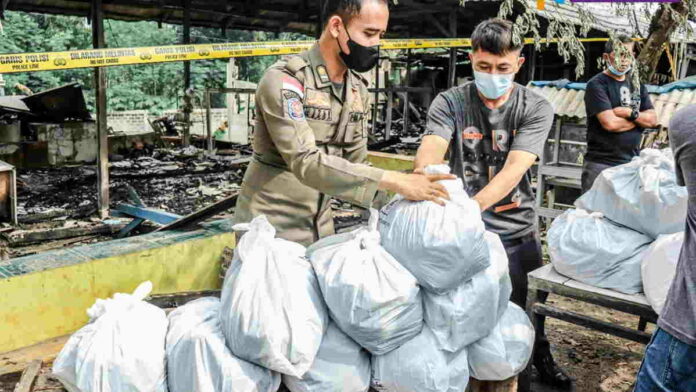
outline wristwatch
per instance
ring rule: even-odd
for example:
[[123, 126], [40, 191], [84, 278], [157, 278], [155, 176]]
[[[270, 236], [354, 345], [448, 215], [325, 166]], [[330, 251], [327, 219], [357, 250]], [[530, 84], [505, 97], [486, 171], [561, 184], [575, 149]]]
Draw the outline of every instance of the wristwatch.
[[637, 108], [633, 108], [631, 113], [629, 117], [628, 118], [629, 121], [634, 121], [639, 117], [640, 113]]

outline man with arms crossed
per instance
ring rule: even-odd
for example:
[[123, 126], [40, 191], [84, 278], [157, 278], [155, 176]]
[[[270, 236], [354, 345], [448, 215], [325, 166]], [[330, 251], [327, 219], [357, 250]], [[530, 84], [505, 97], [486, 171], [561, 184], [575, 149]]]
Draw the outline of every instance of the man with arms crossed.
[[583, 193], [590, 189], [596, 178], [604, 169], [626, 163], [639, 154], [639, 150], [643, 129], [655, 127], [657, 117], [645, 86], [641, 84], [639, 92], [631, 88], [630, 75], [632, 61], [633, 42], [626, 36], [619, 36], [617, 40], [623, 49], [615, 48], [612, 40], [607, 41], [603, 55], [607, 69], [593, 77], [587, 84], [584, 99], [587, 118], [587, 153], [585, 154], [581, 185]]

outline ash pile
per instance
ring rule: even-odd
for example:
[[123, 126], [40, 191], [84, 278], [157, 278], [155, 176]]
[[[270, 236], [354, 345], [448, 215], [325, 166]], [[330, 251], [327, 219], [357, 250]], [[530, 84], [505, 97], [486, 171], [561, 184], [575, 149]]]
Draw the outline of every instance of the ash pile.
[[[5, 224], [0, 229], [6, 246], [2, 246], [2, 258], [17, 257], [59, 248], [110, 240], [129, 222], [129, 218], [111, 218], [104, 220], [97, 218], [97, 172], [93, 165], [36, 169], [18, 169], [17, 190], [18, 227]], [[238, 192], [250, 155], [246, 147], [226, 151], [224, 155], [214, 155], [191, 146], [186, 148], [138, 150], [110, 164], [110, 206], [112, 210], [122, 203], [130, 203], [127, 188], [133, 188], [145, 206], [179, 215], [187, 215]], [[146, 232], [158, 226], [152, 224], [146, 225], [130, 235]]]

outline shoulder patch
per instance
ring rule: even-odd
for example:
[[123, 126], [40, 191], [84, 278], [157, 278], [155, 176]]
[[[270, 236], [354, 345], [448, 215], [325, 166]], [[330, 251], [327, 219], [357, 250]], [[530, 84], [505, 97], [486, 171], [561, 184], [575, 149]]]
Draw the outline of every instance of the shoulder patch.
[[304, 86], [296, 79], [292, 77], [288, 76], [284, 76], [282, 79], [282, 89], [296, 93], [300, 98], [304, 98]]
[[330, 81], [326, 67], [324, 65], [320, 65], [316, 67], [316, 71], [319, 78], [322, 83], [327, 83]]
[[301, 101], [298, 97], [291, 97], [285, 99], [286, 111], [286, 115], [293, 120], [298, 121], [304, 120], [304, 110], [303, 105]]

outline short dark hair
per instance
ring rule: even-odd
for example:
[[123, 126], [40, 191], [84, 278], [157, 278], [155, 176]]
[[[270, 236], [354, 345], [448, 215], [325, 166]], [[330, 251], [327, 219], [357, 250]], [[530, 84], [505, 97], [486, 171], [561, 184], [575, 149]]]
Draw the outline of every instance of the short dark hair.
[[515, 44], [513, 42], [513, 24], [509, 21], [499, 18], [491, 18], [478, 24], [474, 30], [471, 37], [473, 51], [482, 50], [497, 55], [504, 55], [511, 51], [522, 50], [522, 42]]
[[[604, 53], [609, 54], [613, 52], [614, 50], [614, 41], [610, 38], [606, 41], [604, 49]], [[631, 43], [632, 41], [630, 37], [624, 34], [620, 34], [616, 36], [616, 40], [621, 43], [624, 44]]]
[[321, 0], [322, 7], [321, 14], [323, 28], [330, 18], [335, 15], [339, 16], [345, 23], [349, 22], [351, 18], [359, 14], [361, 10], [363, 3], [367, 1], [377, 1], [389, 6], [389, 0]]

